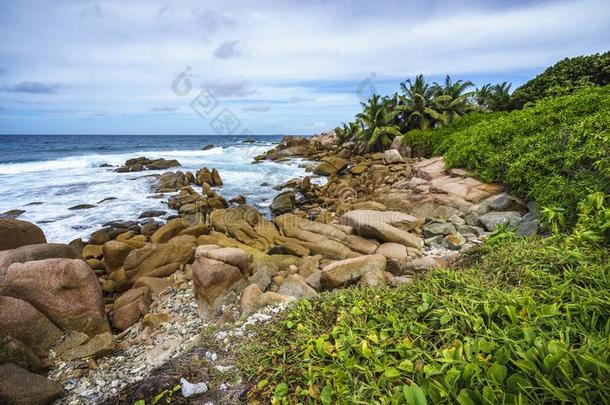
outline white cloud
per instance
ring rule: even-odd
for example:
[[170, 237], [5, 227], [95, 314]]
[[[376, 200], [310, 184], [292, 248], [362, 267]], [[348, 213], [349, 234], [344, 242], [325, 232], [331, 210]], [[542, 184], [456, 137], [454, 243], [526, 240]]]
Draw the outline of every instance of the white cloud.
[[[380, 2], [373, 5], [361, 1], [315, 2], [306, 7], [295, 1], [282, 2], [208, 1], [189, 0], [170, 2], [155, 0], [76, 2], [69, 0], [58, 0], [51, 9], [45, 1], [39, 0], [24, 6], [18, 2], [1, 2], [0, 7], [0, 58], [4, 72], [0, 77], [0, 87], [9, 88], [23, 82], [51, 83], [61, 86], [49, 108], [90, 111], [108, 110], [134, 114], [150, 110], [151, 106], [188, 105], [190, 96], [182, 99], [171, 92], [171, 82], [179, 72], [191, 66], [194, 91], [201, 85], [220, 98], [245, 101], [254, 97], [262, 105], [284, 100], [280, 108], [275, 107], [256, 123], [270, 132], [290, 122], [296, 127], [312, 127], [312, 123], [327, 122], [332, 126], [351, 117], [358, 107], [356, 86], [373, 72], [395, 83], [417, 73], [432, 75], [450, 74], [467, 78], [481, 74], [492, 75], [502, 81], [518, 70], [538, 70], [564, 57], [607, 50], [607, 39], [610, 35], [610, 3], [604, 0], [505, 3], [502, 8], [479, 0], [452, 2]], [[44, 94], [0, 92], [0, 104], [9, 109], [17, 103], [48, 101]], [[335, 82], [345, 83], [340, 90], [333, 86]]]

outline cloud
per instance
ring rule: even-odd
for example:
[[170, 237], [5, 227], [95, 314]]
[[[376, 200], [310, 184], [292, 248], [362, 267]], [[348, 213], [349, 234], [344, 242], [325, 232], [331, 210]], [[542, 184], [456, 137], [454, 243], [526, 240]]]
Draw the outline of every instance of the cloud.
[[226, 41], [221, 44], [214, 52], [214, 56], [218, 58], [223, 59], [235, 58], [241, 56], [243, 52], [239, 40], [234, 40], [232, 41]]
[[261, 103], [259, 104], [254, 104], [243, 108], [242, 110], [244, 111], [259, 112], [263, 112], [268, 111], [272, 108], [269, 104], [265, 104]]
[[0, 75], [6, 73], [6, 68], [2, 67], [0, 67]]
[[309, 101], [313, 101], [315, 99], [311, 98], [305, 97], [294, 96], [287, 99], [286, 102], [291, 103], [296, 103]]
[[173, 112], [178, 110], [179, 109], [178, 107], [170, 106], [157, 106], [159, 107], [154, 107], [150, 108], [149, 112], [153, 112], [157, 113], [162, 112]]
[[245, 82], [228, 82], [226, 83], [207, 83], [202, 85], [202, 88], [208, 91], [215, 97], [224, 97], [228, 98], [235, 97], [242, 97], [255, 94], [257, 93], [256, 90], [249, 89]]
[[43, 94], [56, 94], [61, 86], [57, 83], [51, 84], [47, 84], [39, 82], [31, 81], [24, 81], [17, 84], [9, 86], [4, 86], [0, 88], [0, 90], [7, 92], [16, 93]]

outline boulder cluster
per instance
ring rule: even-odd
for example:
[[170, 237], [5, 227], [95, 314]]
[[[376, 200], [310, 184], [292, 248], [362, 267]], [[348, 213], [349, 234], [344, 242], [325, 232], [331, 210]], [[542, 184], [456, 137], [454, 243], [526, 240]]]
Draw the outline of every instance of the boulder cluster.
[[115, 171], [120, 173], [129, 172], [137, 172], [147, 170], [160, 170], [175, 167], [181, 166], [177, 160], [173, 159], [157, 158], [159, 159], [151, 159], [144, 157], [138, 157], [136, 158], [128, 159], [123, 166], [118, 167]]
[[[288, 137], [267, 154], [256, 157], [255, 161], [305, 158], [313, 162], [304, 163], [312, 175], [275, 186], [279, 194], [272, 202], [268, 216], [247, 205], [244, 196], [228, 201], [210, 187], [223, 186], [218, 170], [203, 168], [195, 173], [169, 172], [160, 176], [155, 189], [158, 193], [173, 192], [167, 199], [167, 208], [177, 213], [165, 222], [152, 219], [165, 211], [142, 213], [142, 221], [116, 221], [93, 233], [87, 242], [79, 240], [66, 244], [48, 244], [41, 230], [35, 225], [13, 219], [0, 219], [0, 338], [7, 350], [1, 351], [0, 372], [0, 392], [4, 393], [2, 374], [29, 375], [32, 382], [43, 377], [35, 374], [45, 370], [56, 358], [66, 361], [95, 358], [126, 347], [123, 338], [139, 330], [140, 341], [152, 343], [173, 315], [153, 311], [162, 302], [170, 301], [173, 293], [191, 291], [191, 302], [203, 322], [220, 324], [244, 319], [266, 307], [352, 285], [390, 287], [411, 282], [415, 277], [431, 268], [446, 266], [456, 253], [473, 247], [503, 223], [521, 235], [533, 235], [539, 230], [535, 207], [507, 194], [500, 185], [483, 183], [462, 170], [447, 170], [442, 158], [412, 158], [410, 148], [397, 140], [385, 153], [357, 154], [348, 145], [338, 146], [333, 132], [310, 138]], [[61, 394], [61, 387], [48, 380], [37, 384], [50, 400]], [[322, 186], [310, 176], [322, 176], [327, 180]], [[149, 165], [135, 161], [126, 166]]]

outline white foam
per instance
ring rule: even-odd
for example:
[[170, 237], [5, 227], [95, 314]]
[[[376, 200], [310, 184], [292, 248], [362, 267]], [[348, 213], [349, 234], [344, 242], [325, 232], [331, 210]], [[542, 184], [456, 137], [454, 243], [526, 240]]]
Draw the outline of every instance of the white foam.
[[[97, 154], [68, 157], [54, 160], [0, 165], [0, 213], [12, 209], [23, 209], [27, 211], [19, 218], [39, 224], [50, 242], [66, 242], [79, 237], [85, 238], [105, 223], [114, 220], [134, 220], [145, 210], [167, 210], [169, 214], [174, 213], [161, 203], [167, 200], [151, 199], [151, 186], [155, 179], [148, 175], [165, 171], [129, 173], [115, 173], [113, 168], [100, 168], [101, 164], [120, 165], [130, 158], [141, 156], [152, 158], [164, 157], [178, 160], [183, 167], [168, 170], [194, 171], [202, 167], [218, 168], [225, 185], [218, 190], [225, 198], [229, 199], [239, 194], [246, 196], [248, 203], [261, 207], [268, 206], [277, 192], [270, 187], [261, 187], [260, 183], [267, 182], [274, 185], [305, 174], [304, 169], [297, 166], [267, 162], [252, 164], [253, 157], [269, 149], [268, 145], [246, 145], [218, 147], [206, 151], [194, 150], [139, 151], [131, 153], [103, 155]], [[72, 211], [67, 209], [77, 204], [95, 204], [95, 208]], [[117, 197], [118, 199], [96, 204], [106, 197]], [[42, 202], [42, 205], [27, 205], [32, 202]]]

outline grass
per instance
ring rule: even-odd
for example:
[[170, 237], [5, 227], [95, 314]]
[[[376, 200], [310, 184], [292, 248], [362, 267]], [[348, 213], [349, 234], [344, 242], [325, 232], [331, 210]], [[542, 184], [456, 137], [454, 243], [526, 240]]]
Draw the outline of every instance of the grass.
[[282, 403], [418, 404], [429, 403], [490, 404], [501, 403], [610, 403], [610, 270], [608, 245], [573, 245], [563, 235], [544, 239], [509, 240], [497, 246], [486, 246], [467, 256], [461, 268], [432, 271], [413, 284], [394, 289], [353, 288], [322, 294], [318, 298], [299, 301], [281, 321], [259, 333], [255, 341], [242, 348], [242, 361], [248, 377], [256, 383], [250, 394], [251, 401]]

